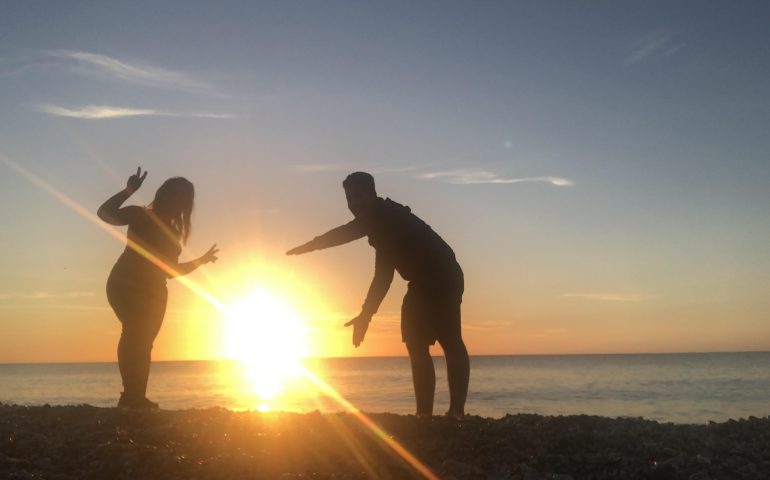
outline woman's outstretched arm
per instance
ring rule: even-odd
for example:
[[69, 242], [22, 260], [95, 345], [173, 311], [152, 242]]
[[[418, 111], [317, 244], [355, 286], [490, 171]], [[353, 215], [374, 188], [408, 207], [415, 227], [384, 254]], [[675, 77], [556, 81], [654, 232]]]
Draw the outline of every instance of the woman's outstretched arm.
[[147, 175], [147, 170], [142, 174], [139, 166], [136, 174], [130, 176], [127, 182], [126, 188], [111, 197], [101, 205], [97, 211], [97, 216], [102, 220], [112, 225], [127, 225], [142, 208], [133, 206], [121, 208], [122, 204], [140, 187]]

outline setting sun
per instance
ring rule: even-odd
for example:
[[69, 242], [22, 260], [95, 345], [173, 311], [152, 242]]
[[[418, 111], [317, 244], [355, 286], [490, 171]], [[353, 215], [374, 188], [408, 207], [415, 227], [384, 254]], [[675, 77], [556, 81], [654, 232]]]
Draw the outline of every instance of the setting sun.
[[287, 381], [296, 376], [301, 370], [300, 359], [307, 355], [306, 329], [297, 313], [287, 302], [265, 289], [261, 288], [254, 290], [230, 308], [225, 323], [224, 352], [226, 356], [240, 362], [252, 390], [263, 404], [277, 395], [284, 387]]

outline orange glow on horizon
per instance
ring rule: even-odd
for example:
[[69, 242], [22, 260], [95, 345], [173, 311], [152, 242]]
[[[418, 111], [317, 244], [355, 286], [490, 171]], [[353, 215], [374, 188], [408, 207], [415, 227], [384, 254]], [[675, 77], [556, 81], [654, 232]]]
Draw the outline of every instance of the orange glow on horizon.
[[[245, 301], [244, 306], [228, 307], [196, 282], [182, 276], [177, 276], [173, 268], [128, 239], [121, 231], [105, 224], [95, 215], [68, 196], [1, 153], [0, 160], [10, 168], [24, 177], [36, 186], [49, 194], [71, 209], [99, 227], [115, 238], [122, 241], [159, 267], [177, 279], [199, 297], [207, 302], [238, 324], [253, 328], [257, 336], [265, 331], [263, 323], [248, 323], [248, 319], [264, 310], [268, 316], [273, 315], [286, 319], [291, 318], [295, 315], [292, 310], [274, 296], [264, 291], [259, 290]], [[320, 378], [299, 364], [299, 356], [291, 360], [286, 356], [287, 364], [293, 364], [324, 393], [357, 418], [371, 433], [375, 438], [417, 472], [429, 479], [438, 479], [436, 475], [381, 428], [357, 409], [329, 385]], [[296, 330], [288, 329], [281, 331], [280, 342], [274, 345], [263, 344], [260, 346], [275, 354], [291, 346], [293, 356], [302, 349], [293, 350], [294, 340], [301, 330], [298, 326]], [[274, 360], [268, 354], [262, 358], [260, 353], [254, 361], [272, 362]], [[361, 456], [356, 455], [364, 468], [371, 472], [370, 467]], [[268, 404], [260, 404], [256, 408], [262, 411], [269, 410]], [[274, 387], [266, 381], [266, 391]], [[242, 313], [247, 321], [237, 320]], [[248, 330], [244, 332], [236, 331], [237, 335], [247, 334]]]

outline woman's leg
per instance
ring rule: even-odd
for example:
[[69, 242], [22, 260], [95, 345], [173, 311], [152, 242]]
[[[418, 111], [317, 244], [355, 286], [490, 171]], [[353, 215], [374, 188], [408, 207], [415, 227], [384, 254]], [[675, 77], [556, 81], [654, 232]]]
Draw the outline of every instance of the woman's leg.
[[165, 290], [161, 298], [155, 298], [152, 308], [147, 317], [147, 322], [140, 345], [141, 357], [138, 358], [138, 365], [137, 380], [142, 396], [146, 398], [146, 393], [151, 365], [151, 354], [154, 342], [159, 332], [164, 318], [166, 306]]
[[151, 353], [154, 341], [159, 331], [164, 316], [152, 315], [147, 312], [131, 312], [127, 321], [122, 321], [123, 327], [121, 336], [118, 346], [118, 361], [123, 382], [125, 396], [131, 398], [145, 398], [151, 362]]
[[142, 291], [108, 284], [108, 299], [122, 325], [121, 337], [118, 346], [118, 361], [124, 389], [122, 398], [129, 400], [145, 399], [145, 397], [150, 367], [152, 346], [161, 326], [165, 312], [166, 304], [166, 295], [165, 288]]
[[[133, 332], [134, 328], [129, 326], [130, 322], [122, 322], [123, 327], [117, 349], [118, 359], [118, 363], [123, 387], [122, 398], [139, 398], [141, 388], [137, 379], [142, 376], [137, 372], [139, 363], [136, 358], [137, 353], [137, 340], [138, 334]], [[124, 317], [128, 316], [122, 312]]]

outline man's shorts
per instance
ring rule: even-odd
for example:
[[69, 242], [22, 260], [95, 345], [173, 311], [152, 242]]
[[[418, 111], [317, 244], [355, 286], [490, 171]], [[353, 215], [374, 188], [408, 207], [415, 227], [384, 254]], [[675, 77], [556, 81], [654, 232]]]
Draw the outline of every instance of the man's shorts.
[[458, 274], [442, 285], [422, 283], [414, 281], [409, 282], [407, 292], [403, 300], [401, 322], [402, 341], [408, 344], [421, 345], [433, 345], [438, 340], [440, 344], [445, 340], [461, 338], [461, 310], [462, 296], [464, 288], [462, 271]]

